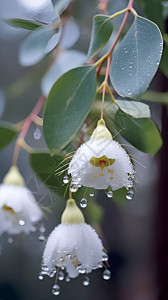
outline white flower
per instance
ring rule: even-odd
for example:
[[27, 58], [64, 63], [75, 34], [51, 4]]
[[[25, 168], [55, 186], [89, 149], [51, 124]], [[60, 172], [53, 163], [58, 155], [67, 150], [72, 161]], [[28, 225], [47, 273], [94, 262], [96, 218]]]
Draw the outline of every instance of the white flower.
[[129, 156], [126, 152], [120, 145], [118, 142], [114, 141], [103, 120], [100, 120], [97, 127], [93, 133], [90, 140], [82, 145], [80, 147], [76, 152], [71, 161], [69, 165], [68, 173], [72, 175], [73, 181], [74, 183], [76, 178], [83, 186], [90, 187], [97, 189], [105, 189], [111, 186], [112, 190], [116, 190], [123, 187], [129, 187], [133, 184], [132, 179], [135, 172]]
[[62, 219], [62, 224], [58, 225], [53, 231], [49, 237], [44, 251], [43, 258], [42, 271], [50, 276], [54, 272], [56, 267], [62, 267], [66, 268], [66, 272], [68, 273], [69, 277], [74, 278], [80, 274], [89, 273], [94, 269], [102, 267], [102, 261], [108, 259], [108, 257], [104, 251], [102, 243], [100, 239], [94, 229], [89, 225], [84, 222], [84, 218], [82, 213], [78, 207], [73, 199], [67, 200], [67, 206], [63, 214]]
[[16, 166], [12, 166], [9, 172], [4, 179], [4, 183], [0, 184], [0, 236], [5, 232], [11, 234], [18, 234], [22, 232], [27, 234], [35, 230], [34, 224], [42, 218], [43, 214], [41, 210], [37, 204], [35, 199], [33, 195], [29, 189], [23, 186], [24, 182]]

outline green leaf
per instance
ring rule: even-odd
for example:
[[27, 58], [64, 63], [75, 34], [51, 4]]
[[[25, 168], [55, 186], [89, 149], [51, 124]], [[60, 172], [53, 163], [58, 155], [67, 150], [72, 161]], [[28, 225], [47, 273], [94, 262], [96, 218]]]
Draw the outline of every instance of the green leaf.
[[136, 1], [142, 9], [144, 14], [152, 21], [156, 23], [159, 26], [162, 31], [164, 30], [164, 23], [163, 12], [163, 8], [162, 1], [160, 0], [136, 0]]
[[144, 152], [154, 155], [158, 152], [162, 145], [162, 139], [160, 133], [158, 129], [152, 120], [147, 118], [143, 118], [137, 119], [133, 118], [125, 113], [119, 109], [115, 116], [114, 120], [116, 129], [121, 132], [119, 133], [131, 144], [138, 149]]
[[19, 55], [19, 59], [20, 63], [24, 66], [30, 66], [37, 63], [45, 57], [45, 55], [52, 51], [57, 44], [58, 44], [61, 34], [61, 30], [59, 28], [57, 31], [51, 28], [40, 28], [42, 27], [38, 28], [32, 32], [30, 34], [25, 40], [22, 45], [20, 49]]
[[60, 167], [59, 163], [63, 160], [62, 156], [53, 156], [51, 157], [50, 153], [43, 151], [39, 152], [36, 152], [30, 153], [29, 158], [30, 164], [35, 173], [45, 185], [46, 185], [51, 189], [60, 194], [63, 189], [62, 187], [63, 183], [63, 175], [57, 176], [55, 174], [56, 170]]
[[127, 202], [126, 195], [127, 191], [125, 187], [122, 188], [113, 192], [113, 196], [112, 200], [118, 205], [122, 208], [125, 207], [125, 206]]
[[141, 97], [141, 95], [145, 92], [157, 70], [160, 60], [163, 46], [163, 42], [161, 34], [159, 29], [157, 25], [146, 19], [138, 16], [139, 17], [135, 17], [133, 24], [121, 42], [118, 48], [113, 55], [112, 60], [110, 72], [110, 76], [112, 84], [115, 89], [119, 95], [136, 99]]
[[150, 112], [149, 105], [145, 104], [141, 102], [135, 101], [119, 100], [115, 100], [119, 106], [122, 111], [131, 116], [135, 118], [147, 118], [151, 117]]
[[147, 100], [148, 101], [157, 103], [161, 104], [166, 105], [168, 106], [168, 92], [162, 93], [160, 93], [152, 91], [149, 91], [145, 93], [142, 97], [143, 100]]
[[17, 27], [29, 30], [34, 30], [38, 28], [38, 27], [42, 25], [43, 24], [38, 24], [31, 21], [20, 19], [7, 19], [3, 21], [6, 21], [4, 22], [11, 26], [16, 27]]
[[111, 35], [113, 30], [113, 26], [112, 21], [110, 17], [105, 15], [95, 15], [93, 21], [93, 26], [91, 36], [91, 40], [89, 48], [88, 53], [89, 58], [91, 58], [97, 54], [105, 45], [108, 41]]
[[10, 143], [11, 143], [16, 136], [18, 132], [14, 126], [14, 125], [7, 122], [1, 122], [0, 125], [0, 149], [2, 149], [8, 145]]
[[52, 153], [57, 153], [67, 145], [79, 129], [86, 117], [89, 112], [96, 93], [96, 72], [94, 66], [85, 66], [70, 70], [58, 79], [52, 88], [48, 97], [45, 108], [44, 113], [44, 134], [46, 142], [49, 148]]

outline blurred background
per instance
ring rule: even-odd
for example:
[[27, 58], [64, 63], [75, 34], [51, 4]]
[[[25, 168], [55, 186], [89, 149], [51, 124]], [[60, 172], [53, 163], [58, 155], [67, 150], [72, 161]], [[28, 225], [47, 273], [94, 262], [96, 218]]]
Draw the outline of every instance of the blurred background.
[[[166, 108], [158, 104], [150, 104], [151, 115], [161, 131], [164, 139], [164, 145], [161, 151], [154, 157], [131, 148], [127, 148], [135, 159], [137, 183], [135, 196], [132, 201], [127, 201], [123, 207], [106, 196], [104, 192], [97, 193], [96, 200], [103, 209], [103, 215], [99, 224], [95, 225], [109, 254], [109, 262], [112, 275], [109, 281], [102, 280], [102, 270], [94, 271], [89, 275], [91, 284], [87, 287], [82, 285], [82, 275], [68, 283], [60, 281], [61, 291], [59, 299], [66, 299], [81, 300], [86, 299], [143, 300], [168, 299], [166, 285], [167, 267], [166, 252], [168, 234], [166, 225], [167, 211], [166, 197], [168, 196], [167, 189], [168, 170], [167, 159], [167, 139], [166, 130], [168, 121]], [[44, 223], [46, 231], [41, 233], [40, 225], [35, 233], [29, 236], [21, 236], [13, 239], [9, 236], [0, 237], [0, 300], [18, 300], [53, 299], [51, 292], [54, 279], [46, 277], [42, 282], [37, 278], [41, 268], [41, 258], [45, 245], [45, 241], [40, 241], [39, 236], [43, 235], [47, 238], [49, 234], [60, 221], [60, 217], [66, 202], [44, 187], [34, 174], [29, 164], [27, 152], [21, 150], [18, 166], [28, 186], [36, 194], [37, 200], [42, 206], [51, 209]], [[19, 62], [19, 50], [23, 41], [29, 32], [25, 30], [13, 28], [0, 21], [0, 116], [1, 120], [17, 123], [25, 118], [31, 111], [43, 90], [47, 95], [54, 75], [54, 80], [69, 68], [75, 67], [73, 64], [64, 66], [65, 61], [70, 61], [60, 57], [54, 71], [45, 79], [45, 75], [47, 71], [48, 62], [54, 54], [50, 54], [38, 64], [28, 67], [22, 66]], [[77, 1], [73, 8], [70, 30], [62, 40], [62, 48], [78, 52], [70, 55], [78, 55], [79, 65], [85, 62], [91, 33], [92, 17], [99, 12], [97, 0], [86, 0], [84, 1]], [[49, 22], [52, 15], [49, 7], [45, 16], [42, 9], [38, 16], [32, 3], [24, 7], [26, 1], [17, 5], [19, 1], [0, 0], [0, 11], [1, 19], [15, 17], [24, 18], [26, 13], [30, 18], [34, 15], [45, 22]], [[42, 132], [39, 126], [32, 124], [25, 140], [34, 148], [46, 148]], [[11, 165], [14, 146], [14, 142], [0, 152], [0, 182]], [[167, 91], [167, 80], [159, 71], [152, 82], [152, 90], [161, 91]], [[128, 1], [109, 0], [109, 14], [127, 6]], [[116, 30], [122, 18], [117, 18], [115, 26]]]

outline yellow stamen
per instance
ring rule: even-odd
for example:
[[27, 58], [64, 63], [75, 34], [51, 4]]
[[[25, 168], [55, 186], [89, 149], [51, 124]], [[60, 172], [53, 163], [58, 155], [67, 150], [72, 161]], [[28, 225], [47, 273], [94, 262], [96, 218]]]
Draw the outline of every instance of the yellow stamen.
[[5, 204], [2, 208], [3, 209], [12, 214], [15, 214], [14, 210], [10, 207]]

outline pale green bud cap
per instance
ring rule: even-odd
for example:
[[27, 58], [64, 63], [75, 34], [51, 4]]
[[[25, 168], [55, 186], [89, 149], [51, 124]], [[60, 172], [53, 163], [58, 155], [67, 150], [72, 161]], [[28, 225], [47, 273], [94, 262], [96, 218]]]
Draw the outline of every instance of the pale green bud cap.
[[67, 202], [66, 207], [62, 215], [61, 222], [63, 224], [74, 224], [83, 223], [85, 222], [83, 214], [76, 204], [75, 200], [73, 199], [68, 199]]
[[93, 132], [91, 136], [91, 140], [101, 139], [105, 139], [112, 140], [112, 136], [110, 132], [107, 128], [104, 120], [102, 119], [100, 119], [97, 124], [97, 126], [95, 130]]
[[8, 172], [4, 178], [3, 183], [9, 185], [24, 186], [25, 184], [24, 180], [17, 167], [18, 166], [11, 166]]

